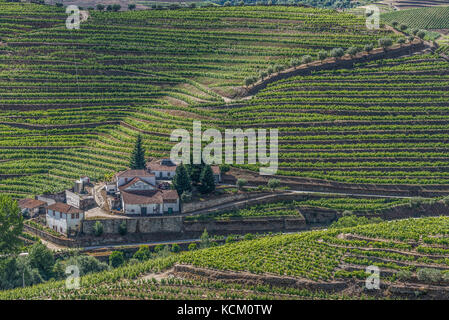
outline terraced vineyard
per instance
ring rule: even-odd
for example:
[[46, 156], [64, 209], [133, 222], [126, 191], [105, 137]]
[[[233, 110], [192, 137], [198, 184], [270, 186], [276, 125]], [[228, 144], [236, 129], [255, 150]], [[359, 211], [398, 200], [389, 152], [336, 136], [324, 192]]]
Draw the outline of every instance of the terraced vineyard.
[[317, 72], [309, 76], [297, 76], [272, 83], [250, 100], [227, 105], [209, 106], [209, 110], [224, 119], [223, 125], [227, 127], [260, 128], [279, 128], [279, 174], [324, 179], [343, 182], [406, 185], [423, 185], [437, 193], [449, 190], [448, 172], [449, 168], [447, 113], [449, 76], [449, 63], [435, 55], [428, 54], [364, 63], [353, 68]]
[[221, 120], [206, 110], [195, 108], [199, 104], [221, 103], [223, 95], [233, 96], [241, 86], [245, 77], [256, 74], [270, 63], [287, 64], [291, 58], [315, 53], [321, 49], [374, 43], [388, 31], [365, 31], [363, 19], [329, 10], [292, 7], [243, 7], [137, 11], [133, 12], [91, 12], [88, 21], [83, 23], [80, 30], [67, 31], [65, 24], [66, 16], [62, 8], [24, 3], [10, 3], [0, 0], [0, 96], [0, 191], [18, 198], [46, 191], [51, 192], [61, 190], [80, 175], [88, 175], [95, 180], [126, 166], [131, 147], [137, 133], [143, 132], [147, 156], [166, 156], [170, 150], [169, 133], [176, 128], [191, 128], [193, 119], [202, 119], [205, 126], [220, 126]]
[[338, 211], [351, 211], [362, 213], [371, 212], [409, 203], [409, 199], [370, 198], [360, 198], [325, 196], [310, 196], [300, 200], [288, 201], [284, 201], [266, 204], [257, 205], [238, 210], [222, 211], [215, 213], [187, 216], [186, 219], [191, 220], [224, 219], [240, 217], [244, 218], [274, 216], [296, 216], [300, 215], [303, 208], [313, 207], [334, 209]]
[[399, 23], [403, 23], [411, 28], [418, 28], [430, 30], [435, 29], [449, 29], [449, 6], [447, 6], [449, 3], [446, 2], [444, 7], [439, 6], [433, 7], [412, 9], [388, 12], [389, 13], [382, 14], [381, 18], [388, 23], [395, 21]]
[[[203, 299], [212, 298], [242, 298], [251, 299], [268, 297], [264, 292], [271, 292], [273, 298], [365, 298], [373, 294], [377, 297], [406, 298], [426, 298], [447, 297], [449, 292], [449, 247], [449, 217], [436, 217], [393, 221], [354, 227], [267, 237], [173, 255], [166, 258], [152, 260], [102, 273], [85, 276], [81, 280], [81, 288], [77, 290], [67, 290], [64, 282], [52, 282], [27, 288], [1, 292], [0, 299], [24, 298], [29, 299], [100, 299], [130, 298], [135, 299], [170, 299], [182, 297]], [[371, 291], [364, 289], [367, 265], [380, 267], [380, 290]], [[223, 275], [232, 273], [233, 283], [228, 283]]]

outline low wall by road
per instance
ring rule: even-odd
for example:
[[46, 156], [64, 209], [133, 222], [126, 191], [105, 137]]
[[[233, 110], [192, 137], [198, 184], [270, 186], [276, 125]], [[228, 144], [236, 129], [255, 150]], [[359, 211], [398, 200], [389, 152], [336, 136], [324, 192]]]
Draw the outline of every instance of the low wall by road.
[[246, 192], [244, 193], [240, 193], [221, 197], [214, 199], [201, 202], [186, 203], [182, 205], [182, 213], [195, 213], [195, 211], [202, 210], [209, 208], [211, 208], [225, 204], [246, 199], [249, 199], [266, 195], [271, 194], [266, 192]]

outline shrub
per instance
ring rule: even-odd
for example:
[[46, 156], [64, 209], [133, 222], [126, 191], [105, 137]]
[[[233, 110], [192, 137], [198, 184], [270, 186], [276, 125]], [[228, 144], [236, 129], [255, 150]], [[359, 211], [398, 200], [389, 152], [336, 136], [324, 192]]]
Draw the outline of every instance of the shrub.
[[397, 21], [393, 21], [392, 20], [391, 25], [396, 28], [397, 27], [399, 23]]
[[230, 165], [228, 164], [222, 164], [219, 166], [221, 173], [225, 173], [230, 171]]
[[247, 180], [245, 179], [239, 178], [236, 183], [237, 186], [240, 191], [246, 184], [247, 186]]
[[299, 59], [294, 58], [290, 60], [290, 66], [295, 67], [299, 65], [301, 64], [299, 63], [301, 63]]
[[228, 235], [225, 242], [226, 244], [230, 243], [235, 242], [239, 239], [238, 238], [236, 235]]
[[181, 201], [185, 203], [190, 202], [192, 199], [192, 193], [188, 191], [184, 191], [181, 196]]
[[420, 38], [423, 39], [424, 39], [424, 38], [426, 35], [426, 31], [424, 30], [419, 30], [416, 35]]
[[284, 71], [284, 67], [281, 65], [278, 64], [274, 66], [274, 71], [277, 72], [281, 72], [283, 69]]
[[393, 43], [392, 39], [388, 37], [385, 37], [380, 39], [379, 38], [378, 42], [381, 47], [385, 48], [390, 47]]
[[404, 24], [400, 24], [399, 27], [400, 30], [403, 31], [407, 30], [408, 26]]
[[356, 55], [360, 50], [358, 49], [360, 48], [354, 47], [349, 47], [346, 52], [347, 53], [352, 56]]
[[279, 179], [271, 178], [273, 179], [269, 179], [268, 184], [267, 182], [268, 187], [272, 189], [273, 190], [279, 187], [280, 185], [280, 181]]
[[177, 253], [181, 251], [181, 249], [179, 245], [175, 243], [176, 244], [172, 244], [171, 249], [172, 252]]
[[323, 50], [322, 50], [318, 52], [318, 58], [321, 60], [323, 60], [327, 58], [328, 56], [328, 52]]
[[203, 234], [201, 236], [200, 241], [201, 239], [200, 247], [203, 248], [207, 248], [211, 246], [210, 238], [208, 233], [206, 229], [204, 229]]
[[140, 246], [138, 250], [134, 253], [133, 258], [138, 260], [141, 261], [147, 260], [151, 257], [151, 253], [148, 246], [143, 245], [141, 246]]
[[128, 10], [134, 10], [136, 7], [136, 5], [134, 4], [129, 4], [128, 6]]
[[437, 282], [441, 280], [442, 278], [442, 274], [440, 270], [431, 268], [421, 268], [423, 269], [419, 269], [417, 273], [417, 276], [420, 281], [431, 282]]
[[155, 253], [162, 251], [164, 249], [164, 245], [163, 244], [159, 244], [154, 247], [154, 252], [157, 252]]
[[419, 206], [424, 203], [424, 201], [425, 199], [421, 197], [412, 197], [409, 201], [409, 205], [410, 207], [415, 208]]
[[121, 9], [121, 5], [117, 4], [113, 4], [112, 6], [112, 10], [116, 12], [120, 10]]
[[246, 86], [250, 86], [251, 85], [255, 82], [253, 77], [249, 77], [245, 78], [244, 82]]
[[263, 81], [268, 75], [269, 74], [265, 71], [261, 71], [259, 72], [259, 76]]
[[331, 224], [330, 227], [331, 229], [338, 228], [342, 228], [351, 227], [359, 225], [364, 225], [366, 224], [379, 223], [384, 221], [382, 219], [377, 217], [373, 218], [368, 218], [363, 216], [359, 217], [355, 215], [346, 215]]
[[197, 249], [198, 245], [197, 247], [197, 243], [191, 243], [190, 245], [189, 243], [188, 249], [189, 251], [193, 251]]
[[405, 38], [399, 38], [397, 41], [397, 43], [401, 43], [399, 44], [405, 43]]
[[127, 233], [127, 226], [126, 221], [122, 221], [120, 225], [119, 226], [119, 234], [123, 236], [124, 235]]
[[341, 48], [335, 48], [330, 51], [330, 55], [333, 57], [338, 58], [342, 57], [344, 54], [344, 50]]
[[408, 270], [401, 270], [397, 272], [396, 275], [398, 279], [403, 281], [408, 280], [412, 278], [412, 272]]
[[102, 235], [104, 230], [103, 225], [100, 221], [96, 221], [96, 223], [95, 223], [93, 228], [95, 236], [100, 236]]
[[413, 35], [417, 35], [417, 34], [419, 31], [420, 30], [416, 28], [412, 28], [414, 29], [411, 29], [410, 33]]
[[109, 257], [109, 264], [114, 268], [116, 268], [124, 264], [125, 260], [124, 257], [123, 252], [117, 251], [113, 251]]
[[246, 240], [251, 240], [255, 239], [255, 235], [250, 233], [248, 233], [244, 235], [243, 239]]
[[364, 47], [364, 51], [369, 52], [373, 50], [373, 44], [366, 44]]
[[301, 58], [301, 63], [305, 64], [309, 63], [313, 61], [312, 57], [310, 55], [306, 55]]
[[139, 263], [139, 260], [135, 259], [136, 258], [132, 258], [128, 261], [128, 265], [133, 266], [131, 265], [135, 265]]

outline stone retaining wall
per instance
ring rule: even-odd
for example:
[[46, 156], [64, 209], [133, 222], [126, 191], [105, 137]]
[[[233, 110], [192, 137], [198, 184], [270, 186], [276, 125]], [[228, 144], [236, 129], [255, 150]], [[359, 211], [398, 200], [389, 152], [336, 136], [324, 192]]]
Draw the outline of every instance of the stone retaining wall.
[[315, 71], [327, 70], [341, 68], [352, 68], [354, 64], [359, 63], [382, 59], [398, 57], [406, 54], [410, 54], [424, 49], [425, 45], [423, 41], [419, 40], [414, 40], [413, 42], [400, 45], [398, 44], [394, 45], [386, 50], [379, 48], [373, 49], [370, 53], [364, 52], [358, 53], [356, 56], [352, 57], [345, 56], [339, 59], [332, 58], [328, 58], [322, 61], [315, 61], [311, 63], [302, 65], [296, 68], [292, 68], [273, 74], [267, 78], [259, 81], [247, 89], [247, 95], [251, 95], [255, 94], [266, 87], [269, 83], [295, 76], [302, 75], [308, 75]]

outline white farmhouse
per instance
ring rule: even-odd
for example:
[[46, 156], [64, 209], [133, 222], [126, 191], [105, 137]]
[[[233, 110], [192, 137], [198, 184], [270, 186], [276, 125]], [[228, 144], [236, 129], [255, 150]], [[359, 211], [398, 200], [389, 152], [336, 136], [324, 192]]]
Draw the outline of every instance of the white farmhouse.
[[176, 164], [172, 162], [170, 158], [164, 158], [166, 159], [155, 160], [147, 163], [146, 165], [149, 172], [154, 173], [157, 180], [169, 179], [173, 179], [177, 166]]
[[142, 169], [143, 170], [127, 170], [120, 172], [116, 174], [116, 181], [117, 189], [122, 186], [129, 183], [132, 180], [137, 177], [138, 178], [154, 186], [156, 183], [155, 174]]
[[47, 226], [51, 228], [56, 231], [66, 235], [72, 232], [80, 230], [82, 222], [84, 218], [84, 213], [83, 211], [72, 206], [68, 205], [64, 203], [56, 202], [56, 203], [47, 207], [47, 212], [46, 216]]
[[28, 215], [33, 218], [39, 215], [40, 214], [44, 214], [47, 203], [43, 201], [34, 199], [26, 198], [18, 201], [18, 205], [21, 210], [22, 214], [27, 215]]
[[132, 215], [140, 215], [144, 216], [149, 215], [179, 212], [180, 208], [179, 201], [179, 197], [176, 190], [162, 190], [158, 188], [153, 184], [147, 182], [139, 177], [136, 177], [126, 184], [119, 187], [120, 192], [122, 209], [125, 214]]

